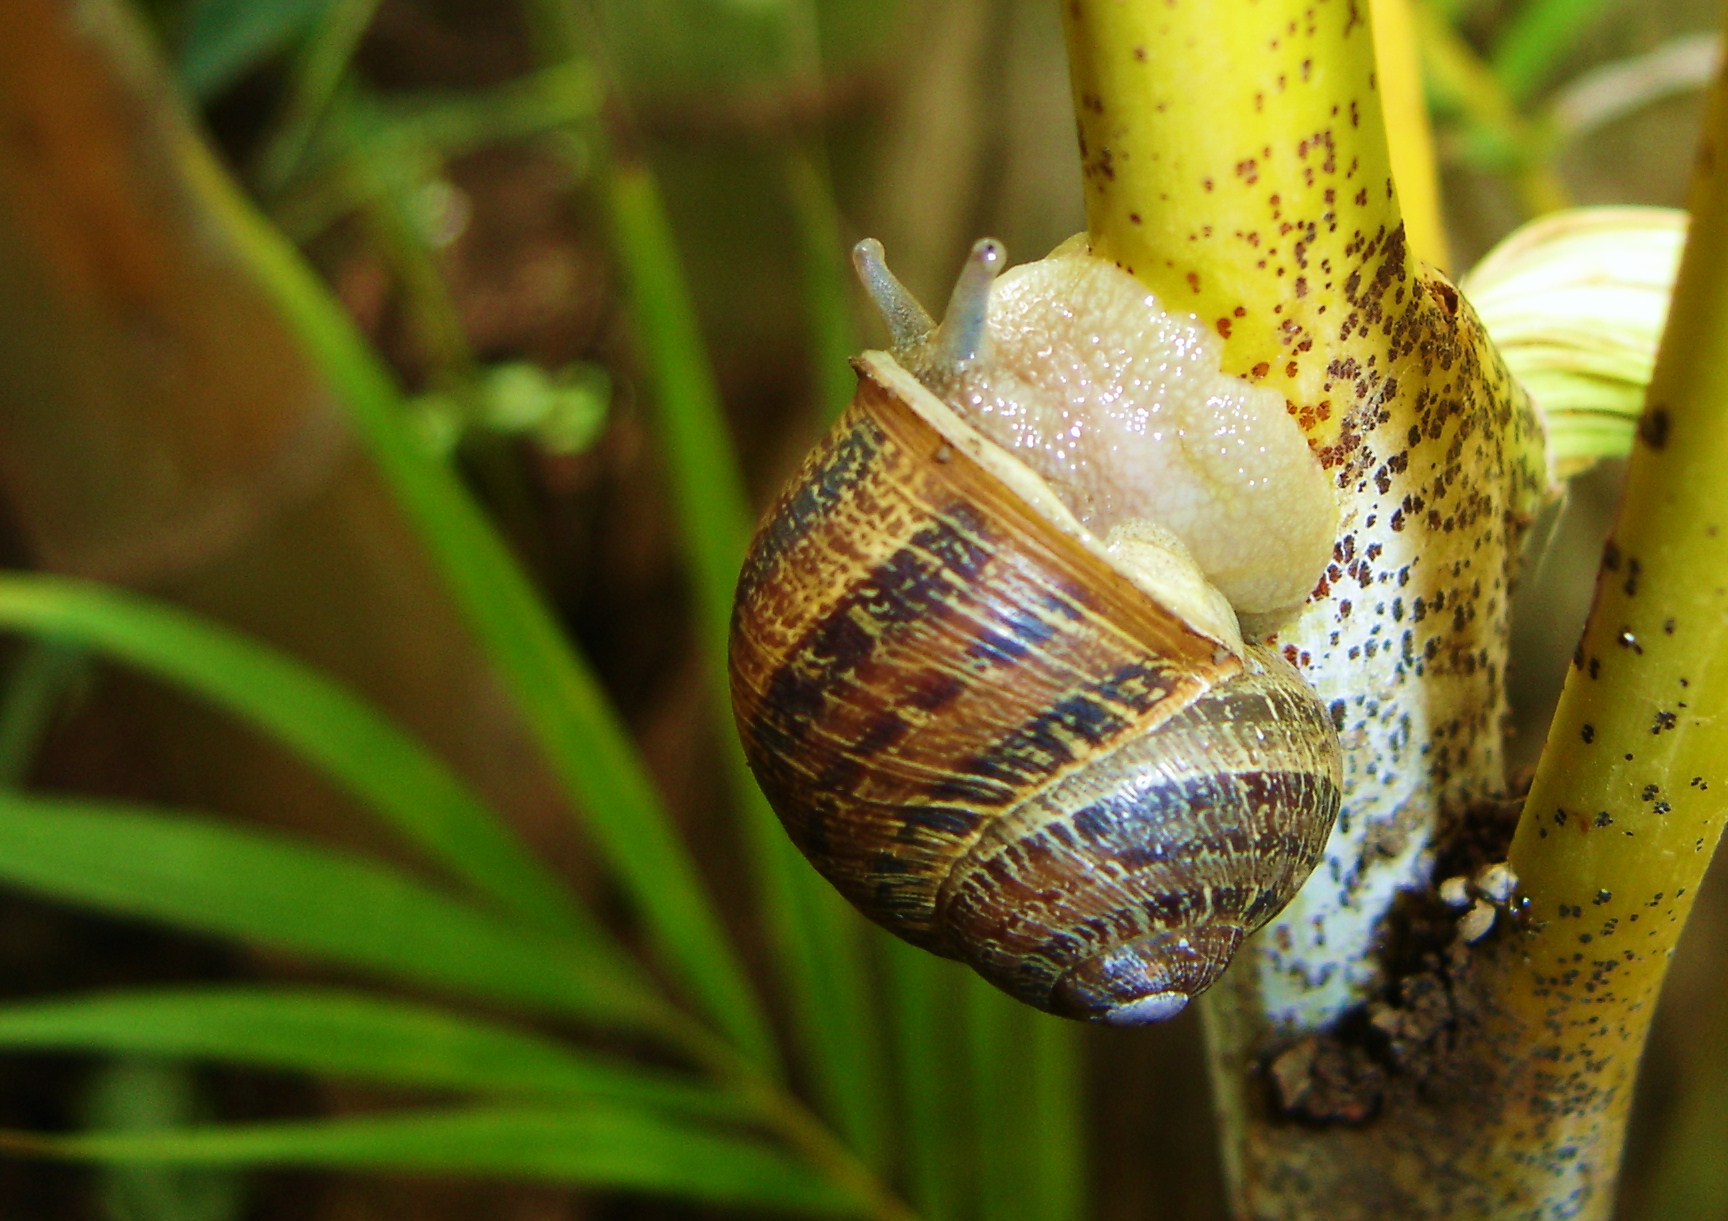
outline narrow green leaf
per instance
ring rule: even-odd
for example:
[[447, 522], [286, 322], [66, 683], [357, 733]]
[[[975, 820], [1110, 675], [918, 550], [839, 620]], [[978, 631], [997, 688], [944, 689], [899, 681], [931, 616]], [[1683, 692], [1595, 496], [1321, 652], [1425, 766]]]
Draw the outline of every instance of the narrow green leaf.
[[0, 674], [0, 786], [20, 784], [26, 778], [41, 742], [67, 690], [84, 666], [84, 651], [58, 641], [30, 641], [11, 668]]
[[288, 190], [270, 206], [273, 220], [298, 241], [318, 235], [344, 215], [376, 201], [382, 185], [376, 166], [403, 163], [432, 168], [478, 149], [555, 132], [566, 135], [596, 120], [602, 99], [595, 73], [586, 65], [572, 64], [537, 71], [477, 92], [397, 93], [379, 97], [361, 88], [344, 89], [328, 121], [318, 130]]
[[[731, 724], [727, 654], [732, 598], [752, 523], [714, 378], [664, 202], [649, 169], [638, 161], [615, 161], [605, 179], [615, 254], [623, 269], [635, 335], [643, 348], [680, 527], [699, 606], [699, 625], [717, 721]], [[792, 848], [728, 733], [727, 771], [756, 873], [777, 970], [789, 1000], [796, 1045], [822, 1112], [862, 1162], [880, 1168], [888, 1154], [888, 1095], [879, 1007], [871, 993], [871, 973], [863, 948], [863, 923]]]
[[584, 127], [598, 119], [605, 99], [598, 75], [590, 64], [571, 62], [544, 67], [481, 91], [458, 93], [395, 94], [376, 100], [376, 121], [364, 132], [365, 144], [344, 150], [344, 155], [363, 156], [371, 144], [399, 156], [408, 148], [446, 160], [486, 146], [553, 132], [579, 137]]
[[967, 1187], [966, 1168], [974, 1164], [973, 1151], [962, 1143], [970, 1120], [963, 1103], [969, 1086], [970, 1064], [961, 1052], [965, 1028], [956, 1018], [955, 997], [968, 987], [963, 968], [893, 938], [883, 944], [894, 1037], [893, 1046], [900, 1111], [897, 1128], [912, 1202], [928, 1221], [952, 1221], [963, 1214]]
[[1606, 9], [1608, 0], [1528, 0], [1516, 8], [1490, 54], [1490, 67], [1513, 103], [1526, 102], [1545, 85]]
[[690, 853], [678, 838], [625, 731], [595, 681], [485, 518], [454, 477], [413, 435], [392, 379], [298, 256], [212, 168], [208, 192], [264, 283], [350, 410], [350, 417], [429, 551], [557, 773], [585, 810], [585, 822], [628, 895], [644, 918], [655, 947], [673, 975], [756, 1063], [773, 1063], [773, 1043], [741, 964], [700, 884]]
[[848, 360], [861, 349], [851, 309], [851, 275], [838, 206], [818, 148], [792, 150], [787, 156], [788, 187], [798, 236], [810, 340], [812, 378], [821, 420], [834, 420], [851, 401], [856, 382]]
[[198, 99], [207, 101], [260, 62], [282, 52], [286, 47], [312, 29], [333, 0], [196, 0], [189, 12], [177, 66], [186, 88]]
[[628, 967], [601, 945], [559, 942], [512, 926], [360, 856], [276, 834], [234, 827], [212, 820], [117, 803], [31, 796], [0, 791], [0, 879], [54, 898], [292, 951], [443, 989], [602, 1024], [629, 1026], [656, 1020], [663, 1012]]
[[1076, 1221], [1089, 1215], [1083, 1121], [1080, 1028], [1074, 1023], [1027, 1010], [1020, 1017], [1027, 1026], [1027, 1128], [1023, 1135], [1029, 1156], [1032, 1214], [1042, 1221]]
[[247, 721], [286, 746], [351, 793], [432, 858], [505, 909], [550, 930], [575, 934], [592, 943], [603, 936], [555, 878], [524, 848], [490, 806], [427, 749], [347, 689], [281, 653], [211, 623], [114, 588], [55, 577], [5, 574], [0, 575], [0, 628], [22, 631], [108, 655], [181, 687]]
[[328, 0], [325, 18], [311, 31], [294, 63], [285, 104], [258, 161], [258, 177], [267, 193], [279, 191], [298, 167], [313, 136], [313, 132], [329, 108], [366, 31], [371, 24], [380, 0]]
[[[184, 1167], [155, 1165], [109, 1165], [98, 1169], [94, 1195], [100, 1202], [101, 1215], [114, 1221], [238, 1221], [245, 1213], [245, 1177], [231, 1168]], [[193, 1073], [184, 1066], [129, 1059], [104, 1064], [95, 1076], [82, 1108], [85, 1127], [134, 1131], [172, 1129], [209, 1118], [208, 1107]]]
[[974, 976], [968, 986], [966, 1012], [972, 1095], [975, 1103], [980, 1211], [983, 1221], [1070, 1221], [1084, 1213], [1084, 1184], [1078, 1110], [1079, 1086], [1074, 1029], [1068, 1024], [1016, 1002]]
[[1013, 1003], [979, 977], [968, 974], [964, 1007], [970, 1074], [970, 1095], [974, 1101], [979, 1210], [980, 1221], [1034, 1221], [1033, 1202], [1026, 1191], [1028, 1169], [1019, 1155], [1017, 1114], [1026, 1109], [1018, 1071], [1023, 1064], [1022, 1050], [1015, 1045], [1015, 1016], [1009, 1007]]
[[775, 946], [790, 995], [795, 1037], [823, 1110], [858, 1157], [871, 1167], [882, 1168], [888, 1155], [889, 1104], [878, 1006], [871, 987], [872, 976], [864, 949], [866, 939], [881, 938], [806, 862], [757, 795], [750, 800], [765, 807], [752, 822], [763, 837], [754, 844]]
[[0, 1006], [0, 1049], [77, 1051], [216, 1061], [293, 1070], [329, 1077], [485, 1093], [616, 1102], [687, 1115], [739, 1120], [747, 1117], [740, 1101], [702, 1080], [607, 1059], [540, 1035], [419, 1003], [326, 988], [243, 986], [122, 992]]
[[[670, 225], [656, 184], [645, 166], [619, 163], [609, 171], [608, 194], [616, 252], [624, 268], [634, 325], [652, 381], [662, 447], [667, 459], [684, 548], [696, 590], [712, 705], [721, 724], [731, 725], [727, 656], [732, 600], [751, 525], [740, 476]], [[727, 775], [744, 823], [782, 978], [791, 999], [798, 1044], [826, 1114], [867, 1161], [878, 1162], [886, 1146], [886, 1107], [880, 1047], [859, 938], [859, 923], [791, 846], [728, 732]]]
[[643, 350], [645, 371], [652, 381], [660, 442], [671, 474], [671, 488], [698, 607], [699, 629], [713, 689], [726, 692], [725, 663], [732, 597], [752, 524], [715, 383], [680, 263], [675, 237], [654, 180], [645, 166], [622, 162], [609, 168], [608, 193], [614, 248], [624, 273], [636, 340]]
[[310, 1122], [204, 1127], [153, 1133], [91, 1133], [61, 1138], [19, 1133], [0, 1134], [0, 1146], [53, 1157], [110, 1162], [294, 1166], [449, 1175], [481, 1175], [643, 1191], [744, 1208], [784, 1210], [817, 1215], [858, 1215], [860, 1203], [757, 1139], [623, 1108], [596, 1107], [566, 1110], [503, 1108], [436, 1111]]
[[[807, 1058], [826, 1066], [817, 1076], [826, 1108], [866, 1161], [881, 1168], [891, 1156], [885, 1014], [872, 992], [868, 946], [884, 944], [879, 932], [870, 928], [780, 840], [779, 858], [763, 865], [768, 875], [790, 870], [793, 880], [768, 910], [772, 919], [793, 918], [799, 942], [783, 951], [784, 970], [804, 983], [794, 982], [801, 1046]], [[812, 382], [819, 420], [832, 421], [848, 406], [856, 383], [849, 360], [860, 349], [851, 311], [851, 272], [831, 177], [819, 138], [790, 142], [782, 157], [797, 238], [809, 332]], [[820, 80], [821, 62], [814, 6], [788, 4], [781, 13], [791, 73], [811, 83]], [[763, 819], [761, 834], [778, 838], [777, 831], [752, 793], [746, 804], [748, 816]]]

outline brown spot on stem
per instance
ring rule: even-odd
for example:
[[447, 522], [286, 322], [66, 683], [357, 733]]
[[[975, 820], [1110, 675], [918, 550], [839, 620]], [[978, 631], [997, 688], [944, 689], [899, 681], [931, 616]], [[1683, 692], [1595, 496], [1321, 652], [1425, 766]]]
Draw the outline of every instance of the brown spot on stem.
[[1659, 450], [1665, 448], [1669, 434], [1671, 421], [1668, 411], [1663, 407], [1654, 404], [1641, 418], [1638, 433], [1640, 440], [1652, 449]]

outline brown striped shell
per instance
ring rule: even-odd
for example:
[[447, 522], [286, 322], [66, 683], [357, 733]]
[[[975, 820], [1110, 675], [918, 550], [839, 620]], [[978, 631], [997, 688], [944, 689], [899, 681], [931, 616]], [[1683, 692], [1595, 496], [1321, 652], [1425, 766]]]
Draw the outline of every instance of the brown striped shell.
[[967, 963], [998, 987], [1045, 1011], [1127, 1025], [1169, 1017], [1216, 979], [1238, 944], [1287, 903], [1318, 860], [1340, 802], [1337, 735], [1313, 692], [1274, 650], [1242, 644], [1227, 605], [1154, 533], [1125, 567], [1019, 461], [985, 439], [888, 355], [870, 352], [854, 362], [860, 381], [856, 399], [766, 516], [741, 577], [731, 630], [731, 678], [735, 711], [749, 764], [794, 841], [824, 876], [866, 915], [913, 943]]

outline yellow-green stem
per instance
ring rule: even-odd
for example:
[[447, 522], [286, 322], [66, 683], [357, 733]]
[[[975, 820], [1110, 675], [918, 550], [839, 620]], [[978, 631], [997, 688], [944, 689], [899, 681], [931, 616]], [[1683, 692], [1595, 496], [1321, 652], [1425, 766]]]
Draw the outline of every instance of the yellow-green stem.
[[1416, 258], [1447, 271], [1451, 266], [1441, 208], [1433, 134], [1424, 89], [1413, 0], [1371, 0], [1373, 38], [1394, 179], [1410, 248]]
[[[1225, 338], [1228, 366], [1278, 387], [1296, 405], [1315, 408], [1330, 398], [1328, 368], [1334, 347], [1318, 338], [1333, 331], [1349, 276], [1371, 261], [1382, 274], [1408, 279], [1365, 5], [1348, 0], [1227, 6], [1191, 0], [1152, 4], [1105, 0], [1067, 0], [1063, 8], [1080, 134], [1088, 228], [1095, 251], [1120, 263], [1155, 291], [1169, 308], [1192, 311]], [[1336, 438], [1343, 420], [1337, 414], [1309, 429], [1322, 445]]]
[[[1428, 887], [1440, 839], [1505, 790], [1502, 741], [1509, 585], [1521, 531], [1548, 485], [1540, 422], [1457, 291], [1410, 256], [1396, 199], [1365, 5], [1354, 0], [1080, 0], [1066, 5], [1093, 246], [1131, 269], [1177, 309], [1194, 309], [1224, 337], [1231, 368], [1282, 390], [1340, 498], [1339, 541], [1307, 607], [1277, 638], [1330, 709], [1344, 747], [1344, 803], [1323, 863], [1291, 905], [1248, 944], [1204, 1006], [1236, 1215], [1290, 1220], [1492, 1216], [1481, 1191], [1453, 1180], [1447, 1165], [1475, 1127], [1434, 1095], [1456, 1082], [1434, 1081], [1429, 1012], [1405, 1010], [1409, 941], [1397, 912]], [[1449, 987], [1438, 977], [1414, 980], [1428, 997]]]
[[1520, 1106], [1484, 1120], [1507, 1137], [1516, 1132], [1541, 1158], [1539, 1170], [1573, 1183], [1589, 1203], [1579, 1216], [1607, 1216], [1639, 1057], [1667, 965], [1728, 814], [1728, 654], [1721, 642], [1728, 616], [1728, 378], [1728, 195], [1714, 151], [1728, 131], [1728, 91], [1717, 83], [1691, 200], [1692, 228], [1628, 472], [1619, 521], [1605, 551], [1593, 607], [1516, 834], [1510, 861], [1522, 881], [1524, 932], [1484, 963], [1484, 987], [1501, 1000], [1508, 1024], [1524, 1032], [1523, 1056], [1508, 1067], [1525, 1083]]

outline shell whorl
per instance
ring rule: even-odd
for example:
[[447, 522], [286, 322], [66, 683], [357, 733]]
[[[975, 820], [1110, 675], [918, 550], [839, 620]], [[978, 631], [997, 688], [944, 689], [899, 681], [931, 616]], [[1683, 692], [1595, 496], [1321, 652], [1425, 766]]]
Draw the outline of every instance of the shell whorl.
[[860, 357], [858, 397], [768, 515], [743, 570], [732, 628], [733, 699], [749, 762], [796, 844], [865, 913], [917, 945], [966, 961], [999, 986], [1042, 1009], [1124, 1023], [1167, 1017], [1214, 979], [1238, 941], [1282, 906], [1317, 860], [1338, 805], [1339, 761], [1325, 712], [1281, 657], [1241, 645], [1232, 617], [1186, 589], [1165, 599], [1124, 573], [1021, 464], [994, 451], [885, 355]]
[[999, 818], [951, 871], [940, 902], [940, 923], [976, 950], [973, 965], [999, 986], [1052, 1012], [1127, 1024], [1168, 1017], [1215, 981], [1242, 940], [1282, 908], [1305, 880], [1322, 852], [1339, 800], [1339, 775], [1319, 706], [1297, 676], [1271, 651], [1251, 646], [1243, 671], [1204, 693], [1149, 734], [1130, 737]]

